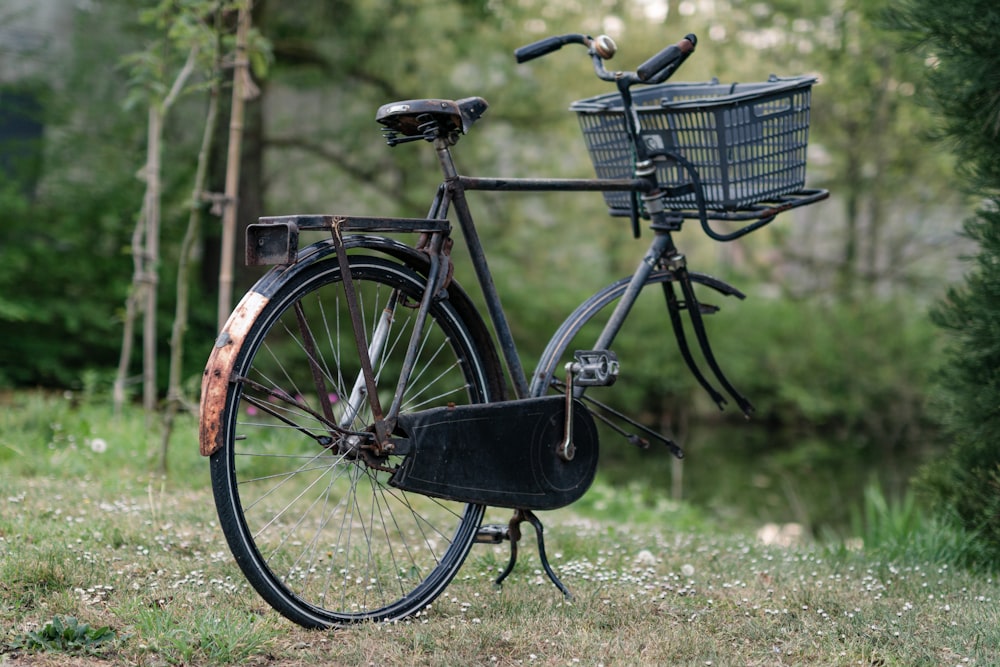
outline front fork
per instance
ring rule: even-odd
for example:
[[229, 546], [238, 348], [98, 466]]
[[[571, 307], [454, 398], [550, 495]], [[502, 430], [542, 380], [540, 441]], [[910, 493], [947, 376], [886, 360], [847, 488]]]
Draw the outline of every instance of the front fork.
[[[687, 271], [685, 258], [674, 245], [669, 229], [654, 227], [655, 237], [645, 255], [615, 304], [614, 309], [593, 347], [595, 353], [610, 352], [615, 339], [654, 270], [669, 271], [670, 279], [661, 283], [671, 324], [680, 353], [693, 376], [721, 408], [727, 400], [708, 380], [695, 361], [687, 341], [681, 312], [687, 311], [696, 340], [705, 362], [725, 391], [732, 397], [748, 417], [753, 411], [753, 405], [734, 388], [720, 368], [712, 351], [702, 317], [703, 313], [715, 312], [716, 308], [701, 303], [695, 295], [693, 282], [697, 281], [707, 285], [725, 295], [743, 296], [739, 291], [721, 281]], [[593, 408], [592, 414], [630, 442], [644, 448], [649, 446], [647, 438], [651, 437], [662, 442], [680, 459], [684, 455], [679, 446], [666, 436], [654, 432], [617, 410], [596, 400], [591, 396], [584, 397], [586, 385], [568, 378], [564, 387], [567, 394], [584, 401]], [[624, 423], [636, 432], [622, 428], [618, 423]], [[677, 295], [675, 283], [680, 290], [681, 298]], [[643, 433], [646, 437], [640, 437], [637, 432]]]

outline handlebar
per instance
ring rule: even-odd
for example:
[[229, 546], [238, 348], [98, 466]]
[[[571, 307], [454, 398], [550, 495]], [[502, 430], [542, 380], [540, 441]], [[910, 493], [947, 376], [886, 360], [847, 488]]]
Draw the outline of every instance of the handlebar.
[[[610, 37], [603, 35], [596, 38], [576, 33], [549, 37], [516, 49], [515, 55], [519, 64], [561, 49], [562, 45], [575, 43], [586, 46], [592, 59], [595, 73], [600, 79], [614, 83], [620, 93], [624, 109], [632, 110], [632, 98], [630, 87], [637, 84], [651, 85], [662, 83], [674, 73], [694, 50], [697, 40], [695, 35], [689, 34], [675, 44], [668, 46], [639, 66], [636, 72], [612, 72], [605, 69], [604, 61], [612, 59], [618, 48]], [[635, 148], [636, 163], [644, 165], [644, 175], [653, 187], [657, 187], [655, 173], [651, 166], [649, 148], [640, 139], [639, 121], [636, 113], [624, 113], [625, 128]], [[633, 235], [639, 236], [639, 204], [634, 192], [632, 198], [631, 215]]]
[[646, 82], [654, 78], [669, 67], [671, 74], [695, 48], [697, 41], [696, 35], [689, 34], [675, 44], [668, 46], [638, 67], [635, 74], [641, 82]]
[[605, 35], [594, 38], [587, 35], [573, 33], [559, 36], [552, 36], [521, 47], [515, 50], [516, 62], [521, 63], [543, 56], [560, 49], [563, 45], [575, 43], [586, 46], [603, 59], [611, 59], [617, 51], [617, 46], [611, 38]]
[[515, 57], [518, 64], [523, 63], [536, 58], [543, 56], [560, 49], [563, 45], [574, 43], [586, 45], [587, 36], [580, 34], [567, 34], [559, 36], [552, 36], [521, 47], [515, 50]]
[[[688, 34], [675, 44], [669, 45], [640, 65], [635, 72], [609, 72], [604, 65], [604, 61], [612, 59], [618, 48], [610, 37], [602, 35], [595, 39], [583, 34], [574, 33], [558, 36], [552, 36], [524, 46], [515, 50], [516, 60], [520, 63], [549, 54], [568, 44], [580, 44], [586, 46], [592, 59], [595, 73], [600, 79], [615, 83], [621, 96], [624, 109], [632, 109], [631, 86], [639, 84], [648, 85], [659, 84], [669, 79], [695, 49], [698, 40], [694, 34]], [[637, 165], [644, 165], [644, 176], [654, 188], [658, 187], [648, 148], [640, 139], [639, 119], [635, 113], [624, 113], [626, 130], [634, 145]], [[724, 237], [715, 233], [709, 226], [700, 185], [696, 180], [696, 190], [699, 194], [698, 209], [703, 228], [709, 236], [718, 240], [731, 240], [757, 228], [752, 226]], [[634, 192], [631, 201], [631, 216], [633, 235], [639, 237], [639, 202]], [[692, 176], [697, 180], [697, 175], [692, 166]]]
[[671, 76], [694, 50], [698, 40], [695, 35], [689, 34], [675, 44], [669, 45], [639, 66], [635, 72], [611, 72], [605, 69], [603, 62], [612, 58], [617, 53], [617, 45], [610, 37], [603, 35], [593, 38], [587, 35], [575, 33], [565, 35], [551, 36], [516, 49], [514, 53], [517, 62], [522, 63], [541, 57], [558, 50], [567, 44], [580, 44], [587, 47], [594, 61], [595, 72], [599, 78], [618, 83], [619, 87], [626, 87], [636, 84], [652, 84], [661, 83]]

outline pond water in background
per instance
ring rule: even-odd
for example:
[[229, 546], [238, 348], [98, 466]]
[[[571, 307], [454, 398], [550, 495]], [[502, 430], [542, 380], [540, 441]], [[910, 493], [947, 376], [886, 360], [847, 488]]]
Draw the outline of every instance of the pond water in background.
[[704, 511], [707, 516], [737, 525], [752, 527], [770, 523], [798, 523], [807, 531], [817, 535], [830, 531], [845, 536], [849, 531], [852, 513], [860, 508], [865, 487], [877, 482], [887, 497], [900, 497], [919, 465], [920, 456], [888, 461], [866, 461], [859, 446], [774, 430], [751, 421], [741, 424], [716, 424], [693, 427], [683, 443], [685, 458], [679, 462], [663, 447], [640, 450], [622, 443], [620, 439], [602, 441], [600, 473], [616, 487], [638, 481], [651, 499], [664, 496], [682, 500]]

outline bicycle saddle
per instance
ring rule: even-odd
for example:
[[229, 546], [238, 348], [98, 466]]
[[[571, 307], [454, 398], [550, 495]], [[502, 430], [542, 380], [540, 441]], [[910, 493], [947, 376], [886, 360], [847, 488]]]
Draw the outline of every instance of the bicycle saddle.
[[381, 106], [376, 113], [376, 120], [390, 130], [406, 137], [421, 137], [426, 135], [425, 127], [428, 121], [434, 120], [446, 135], [456, 130], [466, 134], [471, 127], [482, 115], [488, 107], [487, 101], [480, 97], [470, 97], [455, 101], [439, 99], [425, 99], [398, 101]]

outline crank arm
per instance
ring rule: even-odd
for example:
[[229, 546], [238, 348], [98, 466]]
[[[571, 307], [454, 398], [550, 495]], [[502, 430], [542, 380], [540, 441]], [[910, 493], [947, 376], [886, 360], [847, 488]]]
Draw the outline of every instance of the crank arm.
[[566, 363], [564, 440], [556, 447], [556, 454], [565, 461], [571, 461], [575, 454], [575, 446], [573, 441], [574, 399], [577, 394], [574, 386], [609, 386], [615, 383], [619, 373], [619, 362], [616, 354], [610, 350], [585, 350], [574, 352], [575, 361]]
[[[612, 417], [626, 423], [634, 429], [640, 431], [647, 437], [658, 441], [665, 445], [677, 459], [684, 459], [684, 451], [678, 444], [671, 439], [636, 421], [625, 414], [587, 394], [582, 394], [576, 397], [600, 411], [590, 410], [592, 416], [603, 423], [610, 429], [623, 437], [631, 444], [642, 449], [649, 449], [650, 441], [626, 430], [613, 421]], [[566, 392], [566, 385], [558, 381], [553, 381], [551, 386], [561, 392]]]

